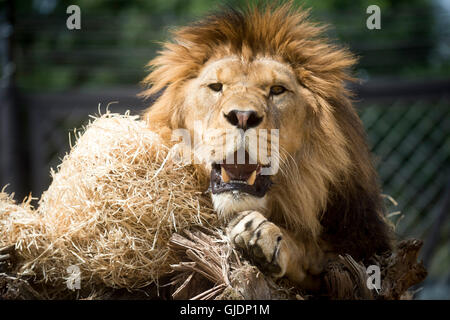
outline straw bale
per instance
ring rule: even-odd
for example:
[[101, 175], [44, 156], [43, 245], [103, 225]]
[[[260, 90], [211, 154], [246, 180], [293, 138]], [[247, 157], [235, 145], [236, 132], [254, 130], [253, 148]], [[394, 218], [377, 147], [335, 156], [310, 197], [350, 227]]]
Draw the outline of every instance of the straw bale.
[[173, 232], [180, 231], [189, 226], [215, 223], [216, 217], [211, 207], [209, 196], [201, 192], [207, 188], [208, 179], [195, 165], [186, 165], [176, 160], [173, 149], [155, 133], [147, 129], [145, 122], [135, 116], [108, 113], [98, 118], [94, 118], [84, 131], [76, 133], [77, 140], [75, 145], [62, 161], [56, 172], [51, 172], [53, 180], [49, 188], [42, 196], [36, 212], [26, 203], [16, 207], [11, 198], [3, 192], [0, 197], [0, 220], [1, 226], [0, 245], [15, 244], [17, 254], [22, 262], [17, 271], [19, 275], [33, 275], [36, 281], [42, 281], [65, 288], [69, 266], [77, 266], [80, 270], [82, 286], [106, 285], [110, 287], [132, 289], [143, 287], [156, 282], [161, 275], [168, 271], [171, 264], [176, 262], [169, 252], [168, 241]]

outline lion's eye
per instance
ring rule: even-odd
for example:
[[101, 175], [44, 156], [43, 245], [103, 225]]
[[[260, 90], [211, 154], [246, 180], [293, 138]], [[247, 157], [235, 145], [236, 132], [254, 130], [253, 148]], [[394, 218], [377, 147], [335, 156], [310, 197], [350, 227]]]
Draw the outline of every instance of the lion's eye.
[[219, 92], [221, 91], [223, 86], [222, 83], [213, 83], [208, 85], [209, 88], [214, 91]]
[[279, 95], [285, 92], [286, 90], [286, 88], [282, 86], [278, 85], [274, 86], [273, 85], [270, 89], [270, 94], [273, 95]]

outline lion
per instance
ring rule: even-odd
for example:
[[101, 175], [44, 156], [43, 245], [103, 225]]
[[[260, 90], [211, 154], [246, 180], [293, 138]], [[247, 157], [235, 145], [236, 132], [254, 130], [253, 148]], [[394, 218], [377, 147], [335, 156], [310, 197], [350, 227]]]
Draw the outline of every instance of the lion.
[[[334, 45], [324, 36], [325, 27], [309, 22], [308, 11], [294, 7], [290, 2], [276, 6], [248, 6], [243, 9], [227, 8], [200, 21], [173, 31], [173, 37], [149, 64], [151, 71], [143, 81], [147, 88], [141, 95], [148, 97], [158, 93], [158, 99], [145, 112], [144, 116], [150, 128], [168, 137], [177, 129], [186, 130], [193, 137], [203, 136], [207, 130], [214, 130], [212, 138], [200, 139], [195, 148], [203, 167], [210, 175], [210, 188], [213, 205], [218, 215], [227, 221], [226, 231], [233, 245], [240, 250], [264, 272], [276, 278], [286, 277], [305, 289], [318, 290], [326, 264], [340, 255], [348, 254], [358, 261], [366, 261], [375, 254], [380, 254], [392, 248], [393, 232], [385, 220], [382, 197], [363, 126], [352, 104], [351, 93], [344, 84], [352, 80], [351, 69], [357, 59], [345, 48]], [[249, 131], [258, 139], [265, 133], [268, 150], [276, 142], [278, 151], [264, 157], [252, 147]], [[278, 170], [263, 170], [271, 168], [274, 161], [278, 161]], [[268, 131], [278, 130], [278, 135], [269, 138]], [[240, 152], [242, 162], [237, 161]]]

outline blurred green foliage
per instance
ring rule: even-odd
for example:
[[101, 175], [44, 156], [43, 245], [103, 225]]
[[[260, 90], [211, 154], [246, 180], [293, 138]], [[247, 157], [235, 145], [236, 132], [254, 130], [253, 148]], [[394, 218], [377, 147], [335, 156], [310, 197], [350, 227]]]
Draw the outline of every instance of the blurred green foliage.
[[[14, 1], [16, 24], [14, 51], [18, 67], [17, 82], [22, 88], [59, 90], [74, 87], [95, 87], [138, 83], [145, 75], [144, 67], [160, 47], [159, 42], [166, 40], [171, 27], [197, 20], [207, 12], [218, 9], [223, 2], [216, 0], [153, 0], [149, 1], [101, 0], [20, 0]], [[448, 28], [444, 28], [448, 22], [448, 12], [440, 10], [434, 2], [423, 0], [367, 0], [359, 1], [337, 0], [305, 1], [295, 1], [296, 5], [312, 9], [312, 20], [330, 24], [329, 36], [348, 47], [361, 58], [355, 74], [364, 79], [383, 76], [403, 76], [414, 77], [450, 75]], [[370, 30], [366, 28], [366, 8], [374, 3], [381, 8], [381, 30]], [[68, 30], [65, 23], [68, 16], [65, 8], [74, 3], [81, 7], [81, 30]], [[233, 7], [246, 5], [246, 1], [230, 0], [226, 3]], [[249, 1], [260, 5], [265, 1]]]

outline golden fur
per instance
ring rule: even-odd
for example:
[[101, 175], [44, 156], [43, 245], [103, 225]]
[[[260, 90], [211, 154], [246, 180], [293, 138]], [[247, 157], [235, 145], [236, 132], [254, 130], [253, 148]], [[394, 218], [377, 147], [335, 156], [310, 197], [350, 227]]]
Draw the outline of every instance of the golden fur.
[[[306, 264], [302, 269], [307, 273], [316, 266], [319, 270], [311, 273], [319, 273], [323, 269], [325, 253], [339, 254], [348, 253], [359, 259], [364, 259], [375, 253], [388, 249], [390, 245], [389, 231], [381, 217], [383, 212], [376, 173], [373, 168], [362, 125], [349, 99], [350, 95], [345, 86], [345, 81], [350, 79], [349, 70], [356, 61], [349, 51], [331, 44], [324, 36], [324, 27], [307, 21], [307, 11], [297, 10], [290, 3], [280, 6], [250, 7], [242, 11], [230, 9], [173, 32], [173, 41], [164, 44], [164, 49], [149, 64], [153, 71], [144, 79], [144, 84], [151, 85], [142, 95], [150, 96], [163, 92], [145, 114], [151, 128], [169, 136], [173, 129], [186, 128], [194, 135], [198, 133], [192, 124], [198, 119], [207, 128], [219, 129], [220, 134], [230, 127], [221, 114], [236, 106], [249, 106], [265, 118], [259, 128], [280, 130], [280, 170], [273, 177], [274, 185], [268, 193], [262, 208], [246, 208], [260, 211], [273, 223], [290, 234], [289, 240], [301, 244], [292, 252], [299, 251], [295, 264]], [[211, 78], [224, 83], [223, 93], [215, 96], [202, 87]], [[266, 93], [270, 86], [281, 83], [289, 89], [287, 95], [269, 98]], [[214, 156], [204, 155], [205, 163], [214, 160]], [[305, 276], [294, 276], [301, 283]], [[284, 269], [296, 269], [292, 263]]]

